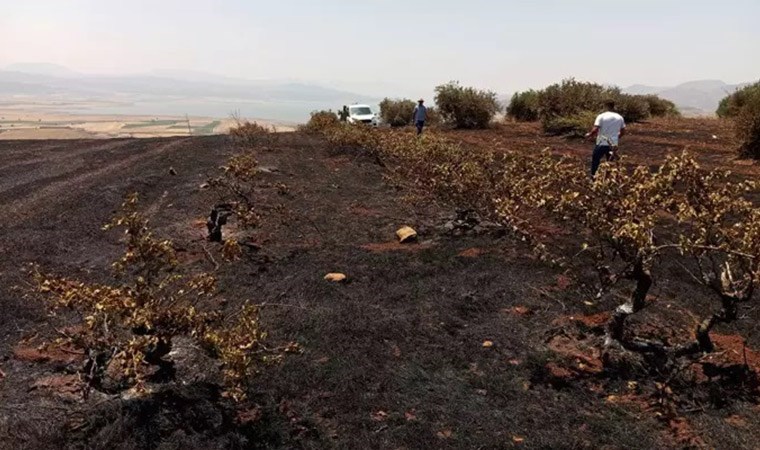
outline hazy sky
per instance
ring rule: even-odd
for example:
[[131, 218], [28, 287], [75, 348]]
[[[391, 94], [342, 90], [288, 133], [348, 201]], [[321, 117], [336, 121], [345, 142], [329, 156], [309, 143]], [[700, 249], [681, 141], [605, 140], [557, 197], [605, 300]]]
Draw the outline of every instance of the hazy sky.
[[0, 67], [17, 62], [47, 62], [61, 64], [78, 71], [115, 74], [145, 72], [157, 69], [194, 70], [255, 79], [293, 79], [315, 81], [377, 93], [395, 86], [409, 94], [452, 79], [502, 92], [542, 86], [569, 76], [625, 86], [632, 84], [669, 85], [689, 80], [713, 78], [735, 83], [760, 78], [760, 0], [647, 0], [625, 1], [603, 0], [362, 0], [126, 0], [0, 0]]

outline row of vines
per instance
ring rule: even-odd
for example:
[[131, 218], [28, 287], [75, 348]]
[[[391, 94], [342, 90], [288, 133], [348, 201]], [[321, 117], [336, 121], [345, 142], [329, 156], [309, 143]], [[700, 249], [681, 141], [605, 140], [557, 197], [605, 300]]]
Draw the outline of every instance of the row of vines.
[[[711, 351], [714, 347], [709, 334], [714, 327], [737, 320], [739, 306], [751, 301], [760, 283], [760, 210], [753, 203], [752, 196], [758, 194], [758, 183], [754, 181], [735, 181], [729, 173], [705, 173], [688, 153], [668, 157], [662, 165], [654, 170], [642, 166], [631, 168], [622, 163], [608, 164], [592, 181], [576, 160], [554, 155], [549, 151], [521, 153], [504, 150], [472, 150], [434, 134], [419, 138], [403, 133], [392, 133], [351, 126], [331, 126], [322, 131], [334, 146], [369, 151], [386, 167], [389, 179], [413, 194], [457, 208], [475, 210], [483, 217], [501, 224], [529, 243], [541, 257], [558, 264], [568, 264], [567, 258], [559, 257], [536, 229], [535, 224], [550, 220], [577, 229], [587, 237], [581, 251], [598, 274], [599, 296], [622, 283], [630, 283], [630, 297], [614, 311], [608, 324], [604, 343], [605, 353], [612, 348], [661, 356], [667, 361]], [[648, 295], [664, 259], [679, 264], [693, 282], [712, 293], [718, 305], [713, 312], [704, 315], [691, 336], [684, 336], [679, 342], [639, 338], [626, 328], [626, 320], [649, 305]]]

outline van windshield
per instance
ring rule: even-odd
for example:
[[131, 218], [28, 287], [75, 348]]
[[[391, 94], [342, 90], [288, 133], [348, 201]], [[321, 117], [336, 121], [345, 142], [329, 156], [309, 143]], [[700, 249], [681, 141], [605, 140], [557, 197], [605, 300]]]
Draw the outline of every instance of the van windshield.
[[353, 115], [371, 115], [372, 113], [370, 108], [368, 107], [351, 107], [349, 112]]

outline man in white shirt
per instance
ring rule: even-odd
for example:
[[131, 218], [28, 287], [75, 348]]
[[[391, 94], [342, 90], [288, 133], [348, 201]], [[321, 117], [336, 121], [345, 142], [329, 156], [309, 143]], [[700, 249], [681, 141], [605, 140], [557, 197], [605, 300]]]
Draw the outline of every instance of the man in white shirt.
[[592, 154], [591, 175], [593, 179], [599, 167], [603, 158], [610, 160], [614, 159], [619, 143], [619, 138], [625, 135], [625, 122], [623, 117], [614, 111], [615, 107], [614, 101], [610, 101], [605, 102], [606, 111], [598, 116], [595, 121], [594, 126], [590, 132], [586, 134], [587, 140], [596, 136], [596, 145]]

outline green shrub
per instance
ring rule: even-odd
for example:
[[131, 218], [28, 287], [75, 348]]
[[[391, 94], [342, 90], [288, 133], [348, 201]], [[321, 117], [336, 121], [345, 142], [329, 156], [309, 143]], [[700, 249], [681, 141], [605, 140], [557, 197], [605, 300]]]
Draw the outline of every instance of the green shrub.
[[427, 109], [427, 113], [426, 126], [433, 126], [438, 125], [442, 123], [442, 118], [439, 110], [434, 107], [428, 106]]
[[470, 129], [482, 129], [487, 128], [494, 117], [501, 109], [495, 92], [480, 90], [470, 87], [463, 87], [456, 81], [436, 87], [435, 101], [441, 117], [444, 122], [457, 128]]
[[637, 96], [619, 93], [616, 97], [612, 97], [616, 103], [616, 112], [623, 116], [626, 121], [630, 123], [642, 121], [650, 117], [649, 102], [642, 96]]
[[745, 95], [740, 91], [738, 91], [725, 97], [720, 101], [718, 109], [716, 111], [717, 116], [721, 118], [731, 118], [736, 116], [743, 105]]
[[395, 127], [402, 127], [412, 124], [414, 110], [417, 104], [412, 100], [408, 99], [395, 99], [385, 98], [380, 104], [380, 115], [383, 122]]
[[531, 122], [538, 121], [540, 112], [539, 103], [539, 92], [534, 90], [530, 90], [522, 92], [518, 92], [513, 95], [507, 109], [507, 116], [519, 121]]
[[722, 99], [716, 112], [717, 115], [722, 118], [732, 118], [734, 122], [735, 133], [740, 143], [739, 151], [741, 156], [760, 159], [760, 81], [738, 90]]
[[645, 96], [639, 96], [647, 102], [649, 107], [649, 112], [652, 117], [680, 117], [681, 113], [673, 102], [659, 97], [656, 95], [647, 95]]
[[722, 99], [716, 112], [717, 115], [721, 118], [732, 118], [737, 116], [741, 110], [752, 96], [760, 92], [760, 82], [747, 86], [736, 91]]
[[312, 112], [309, 121], [299, 129], [307, 133], [312, 133], [316, 134], [324, 132], [327, 129], [339, 124], [340, 122], [337, 114], [331, 110], [324, 110], [320, 111], [316, 111]]
[[557, 116], [544, 118], [542, 121], [543, 128], [546, 133], [553, 135], [564, 135], [570, 137], [582, 137], [592, 128], [597, 114], [590, 111], [583, 111], [567, 116]]
[[652, 116], [678, 115], [677, 109], [673, 103], [653, 95], [647, 96], [624, 94], [616, 87], [606, 87], [596, 83], [581, 82], [571, 78], [550, 86], [543, 90], [538, 92], [539, 116], [542, 122], [550, 127], [544, 131], [552, 133], [558, 123], [564, 123], [588, 112], [599, 113], [604, 109], [604, 104], [608, 99], [616, 102], [616, 111], [624, 117], [626, 121], [631, 123], [644, 120]]
[[610, 96], [610, 90], [599, 84], [586, 82], [581, 82], [571, 78], [564, 80], [560, 83], [549, 86], [539, 93], [539, 105], [542, 120], [549, 120], [558, 117], [570, 117], [585, 111], [600, 112], [603, 108], [604, 101], [618, 94], [617, 90]]
[[736, 135], [741, 144], [740, 151], [742, 156], [756, 159], [760, 159], [760, 89], [754, 89], [748, 91], [743, 99], [744, 104], [735, 116], [735, 127]]

